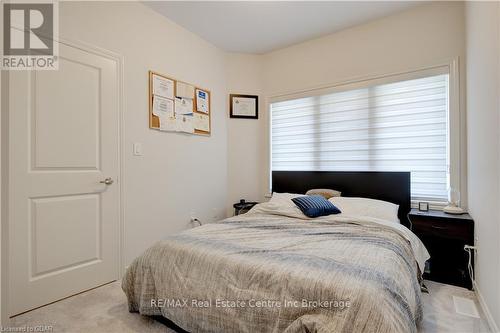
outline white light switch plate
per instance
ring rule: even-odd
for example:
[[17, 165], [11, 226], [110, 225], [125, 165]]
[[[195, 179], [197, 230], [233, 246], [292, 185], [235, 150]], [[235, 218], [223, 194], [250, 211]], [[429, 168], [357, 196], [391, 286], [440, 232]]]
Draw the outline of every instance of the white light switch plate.
[[133, 155], [136, 156], [141, 156], [143, 155], [142, 148], [142, 144], [140, 143], [134, 143], [133, 146]]

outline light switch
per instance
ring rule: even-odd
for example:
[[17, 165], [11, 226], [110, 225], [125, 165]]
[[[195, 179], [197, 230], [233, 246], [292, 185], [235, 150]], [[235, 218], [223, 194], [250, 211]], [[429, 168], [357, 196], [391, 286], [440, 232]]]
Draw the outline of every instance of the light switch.
[[142, 144], [140, 143], [134, 143], [133, 146], [133, 155], [138, 156], [142, 156], [143, 152], [142, 151]]

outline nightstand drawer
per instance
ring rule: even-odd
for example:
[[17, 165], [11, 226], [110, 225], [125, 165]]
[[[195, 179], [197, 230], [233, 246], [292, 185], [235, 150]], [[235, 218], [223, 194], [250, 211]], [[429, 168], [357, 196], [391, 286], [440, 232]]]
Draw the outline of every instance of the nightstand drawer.
[[471, 224], [460, 221], [453, 220], [435, 219], [426, 217], [424, 220], [419, 217], [413, 216], [412, 218], [413, 230], [416, 234], [420, 234], [428, 236], [434, 236], [442, 238], [456, 239], [460, 240], [469, 241], [471, 237], [473, 231], [473, 227]]

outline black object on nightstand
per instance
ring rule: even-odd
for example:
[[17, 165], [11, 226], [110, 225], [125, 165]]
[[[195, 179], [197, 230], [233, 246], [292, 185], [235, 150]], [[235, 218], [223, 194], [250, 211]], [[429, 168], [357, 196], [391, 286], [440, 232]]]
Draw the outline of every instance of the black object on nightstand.
[[234, 215], [238, 215], [243, 214], [247, 212], [254, 206], [259, 203], [257, 202], [248, 202], [243, 199], [241, 199], [240, 202], [234, 204], [233, 207], [235, 211], [234, 210]]
[[[474, 222], [469, 214], [455, 215], [447, 214], [441, 211], [430, 210], [426, 212], [419, 211], [418, 209], [412, 209], [408, 216], [412, 224], [412, 231], [419, 237], [426, 247], [431, 257], [429, 261], [429, 271], [424, 273], [424, 278], [435, 281], [459, 286], [472, 289], [472, 282], [468, 270], [468, 255], [464, 248], [465, 245], [474, 246]], [[472, 268], [474, 263], [472, 258]]]

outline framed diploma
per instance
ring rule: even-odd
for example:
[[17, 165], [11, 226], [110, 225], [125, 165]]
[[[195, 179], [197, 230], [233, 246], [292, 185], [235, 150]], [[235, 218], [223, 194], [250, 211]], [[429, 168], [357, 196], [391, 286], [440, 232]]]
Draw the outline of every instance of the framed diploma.
[[253, 95], [230, 94], [230, 118], [239, 118], [254, 119], [258, 119], [258, 96]]

